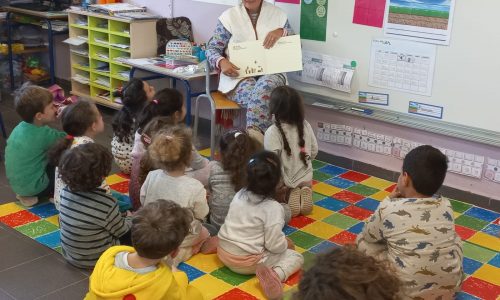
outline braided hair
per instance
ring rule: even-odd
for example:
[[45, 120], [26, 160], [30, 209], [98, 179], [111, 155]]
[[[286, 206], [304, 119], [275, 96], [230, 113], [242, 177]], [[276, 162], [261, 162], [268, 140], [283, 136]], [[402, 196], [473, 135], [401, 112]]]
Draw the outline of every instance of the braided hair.
[[275, 88], [271, 94], [270, 102], [269, 106], [271, 115], [274, 115], [274, 122], [278, 129], [282, 137], [284, 145], [284, 149], [289, 157], [291, 154], [291, 149], [282, 127], [282, 123], [290, 124], [297, 127], [299, 138], [300, 158], [306, 167], [308, 164], [307, 160], [308, 156], [304, 148], [305, 147], [304, 132], [304, 108], [302, 98], [295, 89], [287, 86], [280, 86]]

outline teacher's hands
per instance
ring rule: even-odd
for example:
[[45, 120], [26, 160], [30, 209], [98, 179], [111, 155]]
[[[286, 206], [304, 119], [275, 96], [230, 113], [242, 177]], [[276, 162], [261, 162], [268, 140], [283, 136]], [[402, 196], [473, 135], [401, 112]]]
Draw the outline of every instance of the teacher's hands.
[[237, 77], [239, 74], [238, 70], [240, 69], [235, 65], [231, 63], [228, 59], [224, 58], [219, 63], [219, 67], [224, 75], [231, 77]]
[[266, 37], [263, 44], [264, 48], [268, 49], [274, 46], [277, 41], [282, 37], [284, 31], [283, 28], [279, 28], [269, 32]]

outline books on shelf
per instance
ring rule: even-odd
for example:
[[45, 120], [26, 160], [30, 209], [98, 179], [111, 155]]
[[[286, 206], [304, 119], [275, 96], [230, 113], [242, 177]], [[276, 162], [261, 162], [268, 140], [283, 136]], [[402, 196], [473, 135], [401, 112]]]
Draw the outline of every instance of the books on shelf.
[[101, 13], [105, 13], [110, 15], [114, 15], [118, 13], [142, 12], [146, 12], [146, 7], [142, 6], [133, 5], [128, 3], [116, 3], [112, 4], [94, 4], [89, 6], [89, 10], [95, 12]]
[[115, 13], [115, 15], [113, 16], [127, 19], [157, 19], [161, 18], [161, 16], [153, 14], [146, 12], [121, 12], [119, 13]]
[[71, 51], [70, 52], [78, 55], [87, 57], [89, 54], [88, 50], [84, 49], [81, 49], [73, 48], [69, 50]]
[[76, 74], [76, 75], [72, 77], [72, 79], [80, 83], [85, 84], [89, 84], [90, 79], [89, 78], [84, 76], [80, 74]]

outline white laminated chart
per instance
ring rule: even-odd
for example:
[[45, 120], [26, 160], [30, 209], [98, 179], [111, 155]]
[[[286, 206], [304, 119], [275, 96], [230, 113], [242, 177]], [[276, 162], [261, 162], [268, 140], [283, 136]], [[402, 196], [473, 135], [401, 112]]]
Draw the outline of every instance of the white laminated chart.
[[355, 63], [353, 60], [340, 58], [308, 51], [302, 51], [302, 56], [303, 70], [289, 75], [295, 79], [303, 82], [327, 87], [333, 89], [345, 92], [351, 92], [351, 82], [354, 75], [353, 64], [355, 67]]
[[372, 43], [368, 85], [372, 86], [396, 90], [422, 95], [431, 96], [436, 52], [436, 46], [434, 45], [394, 39], [374, 39]]

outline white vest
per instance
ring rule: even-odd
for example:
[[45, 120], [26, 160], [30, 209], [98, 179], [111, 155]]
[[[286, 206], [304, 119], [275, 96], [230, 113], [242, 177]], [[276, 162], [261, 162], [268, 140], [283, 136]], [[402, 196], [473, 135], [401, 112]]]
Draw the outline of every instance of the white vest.
[[[240, 42], [260, 40], [264, 40], [269, 32], [278, 28], [284, 28], [287, 20], [287, 16], [282, 10], [275, 6], [264, 1], [263, 0], [261, 9], [256, 26], [257, 37], [256, 37], [251, 20], [245, 8], [243, 3], [237, 6], [231, 8], [222, 13], [219, 20], [222, 24], [232, 35], [228, 43], [236, 42]], [[243, 78], [232, 78], [221, 73], [218, 88], [222, 93], [227, 93], [234, 89]], [[227, 54], [227, 47], [226, 49], [226, 56]]]

